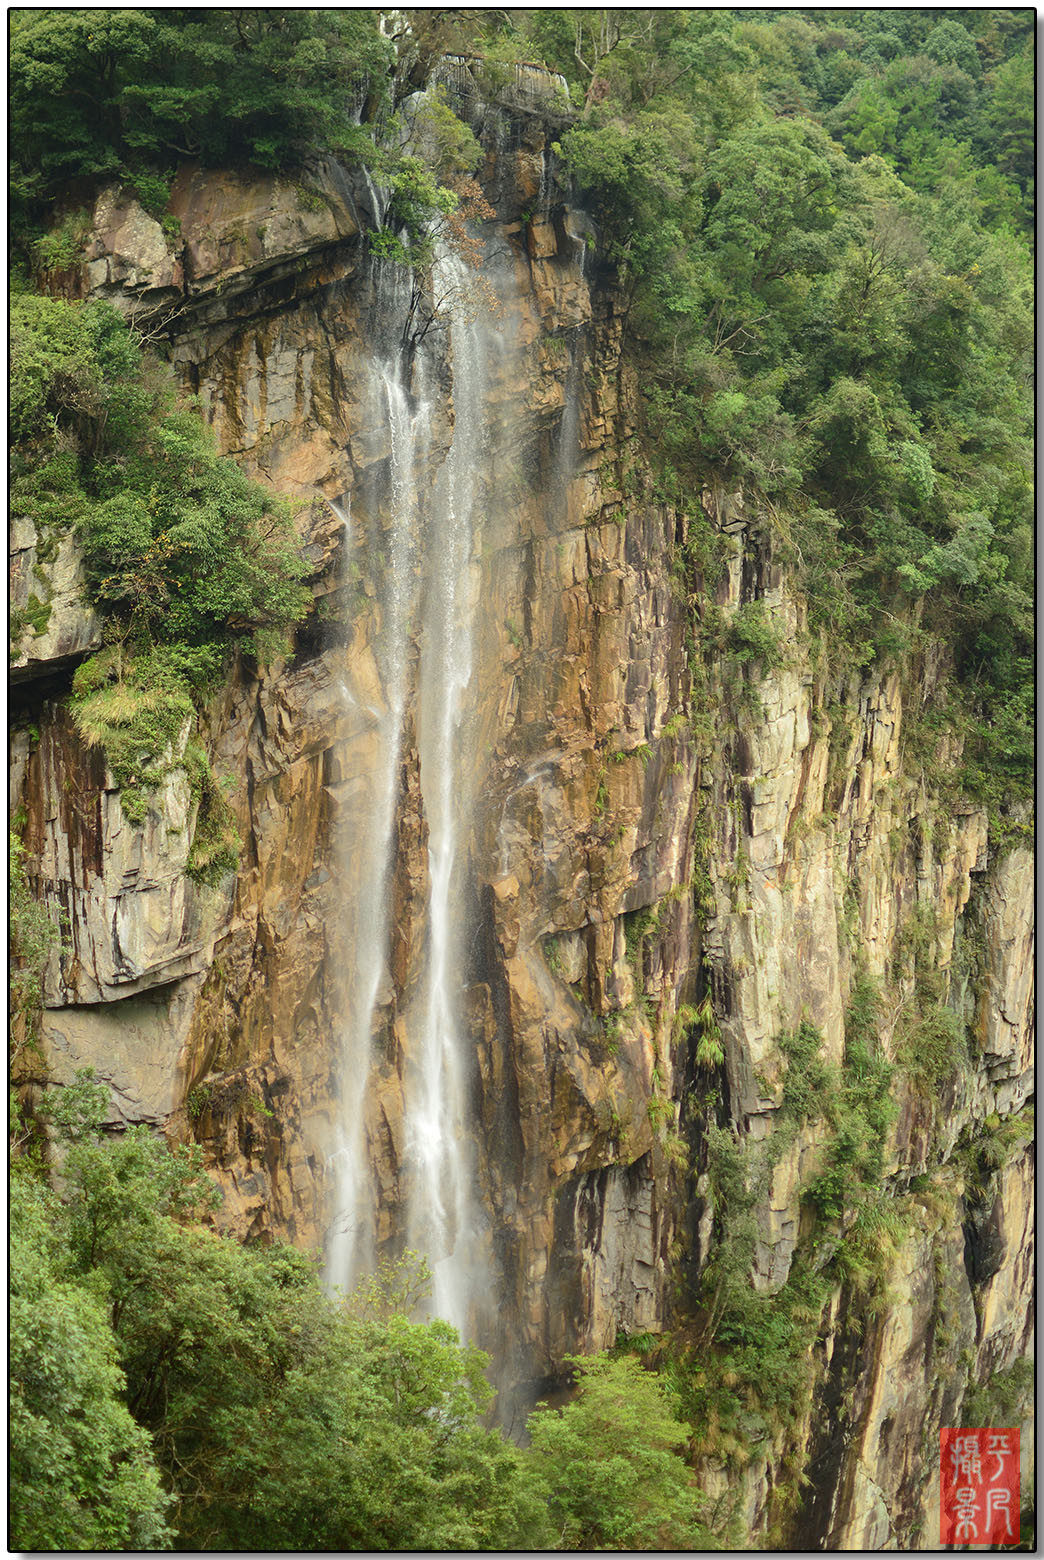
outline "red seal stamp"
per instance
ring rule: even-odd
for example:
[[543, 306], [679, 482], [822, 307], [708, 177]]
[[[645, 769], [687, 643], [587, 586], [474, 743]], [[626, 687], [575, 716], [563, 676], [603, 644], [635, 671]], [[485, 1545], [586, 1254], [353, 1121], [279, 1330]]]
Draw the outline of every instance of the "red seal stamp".
[[1018, 1543], [1020, 1527], [1020, 1431], [1016, 1428], [940, 1429], [940, 1544], [1006, 1546]]

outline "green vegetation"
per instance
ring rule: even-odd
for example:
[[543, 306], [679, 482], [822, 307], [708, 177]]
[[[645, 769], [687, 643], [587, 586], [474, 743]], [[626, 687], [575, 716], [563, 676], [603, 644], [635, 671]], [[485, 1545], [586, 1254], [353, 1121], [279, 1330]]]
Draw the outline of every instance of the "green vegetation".
[[25, 607], [12, 609], [9, 621], [9, 636], [13, 648], [28, 630], [36, 637], [41, 637], [46, 631], [51, 617], [51, 606], [49, 602], [43, 602], [34, 592], [30, 592]]
[[[297, 168], [313, 152], [366, 159], [392, 192], [391, 209], [373, 247], [411, 266], [417, 286], [407, 335], [416, 341], [437, 313], [423, 308], [437, 238], [466, 243], [464, 217], [488, 214], [471, 176], [480, 158], [476, 140], [437, 91], [419, 105], [408, 97], [443, 51], [487, 56], [493, 75], [517, 59], [541, 59], [565, 74], [580, 117], [562, 133], [559, 152], [601, 226], [600, 251], [630, 295], [630, 336], [646, 397], [646, 434], [663, 489], [691, 514], [708, 475], [742, 484], [761, 499], [806, 583], [812, 633], [828, 635], [834, 672], [945, 645], [951, 670], [934, 699], [944, 728], [963, 739], [962, 783], [1001, 819], [1011, 795], [1028, 791], [1032, 774], [1031, 391], [1032, 30], [1029, 12], [603, 11], [405, 12], [379, 31], [374, 12], [175, 11], [14, 12], [11, 101], [17, 208], [28, 212], [70, 180], [124, 179], [157, 212], [177, 157]], [[71, 207], [32, 252], [41, 269], [61, 269], [74, 254], [83, 219]], [[732, 625], [737, 657], [772, 665], [771, 639], [753, 619]]]
[[750, 1278], [756, 1239], [754, 1207], [767, 1188], [770, 1159], [741, 1145], [730, 1133], [713, 1126], [708, 1131], [709, 1163], [716, 1227], [716, 1246], [701, 1276], [695, 1328], [670, 1346], [662, 1368], [679, 1393], [682, 1412], [693, 1428], [691, 1450], [698, 1459], [708, 1455], [738, 1468], [748, 1463], [766, 1440], [795, 1425], [810, 1407], [814, 1373], [811, 1350], [823, 1308], [831, 1291], [831, 1280], [798, 1256], [783, 1287], [773, 1296], [755, 1291]]
[[469, 227], [495, 215], [472, 174], [484, 156], [474, 133], [451, 111], [442, 88], [435, 88], [393, 122], [399, 134], [395, 140], [387, 133], [366, 157], [391, 193], [382, 226], [368, 234], [370, 251], [410, 269], [411, 295], [403, 330], [404, 341], [416, 346], [447, 307], [464, 300], [471, 307], [496, 308], [495, 295], [478, 273], [465, 283], [469, 295], [466, 301], [435, 283], [435, 266], [440, 247], [449, 246], [476, 274], [481, 264], [481, 248]]
[[1028, 1104], [1012, 1115], [1002, 1117], [992, 1114], [973, 1126], [957, 1148], [955, 1155], [966, 1176], [965, 1195], [969, 1201], [979, 1201], [991, 1194], [993, 1172], [1002, 1167], [1035, 1140], [1035, 1107]]
[[17, 10], [12, 13], [9, 90], [14, 222], [25, 224], [72, 181], [122, 180], [135, 187], [146, 206], [160, 214], [176, 162], [190, 157], [212, 166], [248, 161], [265, 168], [299, 167], [309, 155], [350, 151], [361, 134], [349, 115], [352, 102], [386, 98], [391, 49], [366, 10], [146, 9], [134, 10]]
[[827, 1226], [846, 1231], [833, 1250], [832, 1265], [838, 1279], [847, 1279], [858, 1289], [879, 1290], [904, 1223], [882, 1183], [884, 1146], [897, 1109], [890, 1093], [894, 1069], [882, 1053], [878, 1039], [880, 995], [866, 972], [858, 973], [846, 1019], [845, 1050], [840, 1068], [820, 1057], [821, 1035], [810, 1023], [803, 1022], [795, 1034], [779, 1038], [780, 1048], [787, 1059], [780, 1124], [776, 1134], [777, 1154], [801, 1123], [823, 1121], [830, 1131], [818, 1171], [803, 1187], [803, 1199]]
[[49, 1095], [51, 1124], [64, 1146], [61, 1192], [51, 1189], [35, 1154], [23, 1155], [12, 1167], [11, 1509], [13, 1542], [24, 1548], [120, 1548], [380, 1550], [576, 1547], [707, 1547], [693, 1477], [682, 1456], [686, 1433], [662, 1384], [627, 1360], [578, 1360], [579, 1393], [564, 1410], [538, 1409], [530, 1421], [532, 1448], [524, 1453], [482, 1423], [492, 1395], [483, 1373], [488, 1359], [441, 1321], [417, 1322], [407, 1314], [428, 1288], [425, 1269], [409, 1258], [369, 1280], [342, 1303], [325, 1297], [313, 1262], [287, 1247], [242, 1246], [198, 1222], [217, 1200], [194, 1147], [171, 1150], [144, 1126], [111, 1138], [100, 1131], [108, 1094], [88, 1073]]
[[1017, 1359], [1007, 1370], [997, 1371], [983, 1384], [970, 1386], [961, 1405], [960, 1420], [962, 1426], [973, 1427], [1013, 1426], [1031, 1418], [1035, 1373], [1033, 1360]]
[[940, 1007], [908, 1025], [895, 1057], [923, 1092], [932, 1093], [962, 1065], [966, 1064], [968, 1055], [965, 1039], [965, 1025], [960, 1015], [949, 1009]]
[[104, 749], [130, 820], [143, 821], [150, 793], [174, 767], [187, 767], [201, 813], [189, 869], [202, 881], [213, 881], [239, 860], [234, 828], [201, 749], [189, 740], [197, 703], [219, 678], [233, 649], [267, 658], [287, 648], [288, 634], [310, 599], [300, 583], [302, 568], [289, 509], [219, 456], [196, 410], [176, 405], [169, 381], [111, 307], [19, 293], [11, 307], [11, 500], [14, 512], [32, 518], [44, 551], [58, 532], [73, 526], [84, 550], [90, 599], [106, 616], [109, 647], [76, 670], [72, 701], [73, 716], [87, 744]]
[[[368, 10], [168, 9], [13, 12], [10, 71], [13, 231], [16, 245], [33, 271], [45, 279], [80, 260], [90, 220], [86, 210], [65, 211], [53, 222], [53, 206], [70, 185], [88, 192], [109, 181], [124, 185], [175, 239], [179, 224], [166, 210], [176, 165], [187, 158], [212, 167], [244, 164], [299, 173], [317, 157], [333, 155], [370, 165], [392, 195], [384, 224], [368, 236], [374, 252], [409, 266], [416, 283], [405, 336], [414, 341], [424, 334], [438, 310], [423, 310], [440, 239], [469, 254], [466, 223], [493, 215], [472, 175], [482, 156], [477, 139], [435, 90], [418, 106], [392, 117], [393, 99], [407, 95], [406, 68]], [[306, 210], [322, 209], [322, 196], [300, 183], [297, 197]]]
[[[1014, 793], [1029, 793], [1032, 773], [1031, 377], [1032, 29], [1030, 12], [867, 11], [616, 11], [512, 13], [486, 27], [524, 43], [567, 77], [583, 116], [561, 137], [561, 152], [601, 226], [601, 254], [618, 269], [631, 296], [630, 328], [646, 394], [646, 433], [664, 485], [691, 514], [708, 475], [742, 484], [761, 501], [805, 581], [812, 634], [828, 634], [832, 672], [944, 646], [953, 672], [936, 696], [946, 726], [965, 738], [962, 784], [999, 814]], [[741, 626], [736, 649], [753, 660], [762, 651]]]
[[[896, 1109], [890, 1095], [892, 1069], [878, 1045], [879, 995], [866, 974], [858, 976], [846, 1020], [845, 1053], [840, 1067], [821, 1057], [822, 1035], [807, 1021], [778, 1041], [785, 1062], [781, 1107], [771, 1136], [759, 1142], [744, 1141], [715, 1124], [707, 1128], [709, 1174], [716, 1240], [694, 1299], [694, 1327], [667, 1345], [661, 1367], [678, 1391], [683, 1414], [693, 1427], [692, 1452], [742, 1467], [766, 1440], [796, 1429], [811, 1407], [816, 1371], [813, 1350], [824, 1306], [839, 1283], [875, 1304], [905, 1230], [905, 1214], [882, 1189], [883, 1148]], [[755, 1209], [766, 1200], [774, 1170], [803, 1125], [818, 1121], [827, 1128], [819, 1166], [803, 1187], [804, 1204], [817, 1215], [814, 1233], [798, 1245], [785, 1284], [773, 1295], [756, 1290], [751, 1279], [757, 1236]], [[708, 1000], [678, 1016], [685, 1028], [699, 1027], [696, 1064], [714, 1065], [717, 1026]]]
[[528, 1457], [535, 1492], [546, 1505], [547, 1523], [541, 1546], [570, 1550], [716, 1549], [717, 1545], [699, 1518], [705, 1502], [683, 1457], [688, 1429], [679, 1419], [671, 1390], [633, 1357], [596, 1357], [570, 1360], [578, 1376], [578, 1395], [562, 1409], [538, 1408], [527, 1423], [532, 1442]]
[[60, 934], [47, 909], [34, 896], [26, 876], [24, 847], [17, 833], [9, 829], [8, 939], [10, 960], [9, 975], [9, 1010], [11, 1021], [12, 1062], [22, 1045], [35, 1043], [35, 1023], [43, 998], [43, 976], [51, 951], [60, 941]]
[[184, 771], [188, 777], [190, 797], [199, 806], [186, 872], [196, 882], [215, 885], [225, 872], [238, 870], [239, 838], [232, 813], [200, 744], [188, 737], [196, 721], [191, 674], [193, 659], [165, 646], [140, 651], [133, 659], [122, 645], [104, 651], [82, 663], [74, 675], [71, 708], [77, 728], [87, 746], [101, 748], [119, 789], [122, 810], [130, 821], [141, 824], [147, 815], [152, 794], [174, 771]]
[[213, 1094], [213, 1086], [206, 1084], [200, 1084], [192, 1087], [186, 1098], [186, 1110], [190, 1120], [194, 1122], [198, 1121], [210, 1105]]
[[18, 1549], [154, 1549], [170, 1539], [164, 1516], [169, 1502], [161, 1487], [148, 1435], [127, 1410], [115, 1336], [109, 1324], [106, 1301], [70, 1273], [69, 1250], [61, 1235], [62, 1209], [43, 1182], [21, 1171], [10, 1179], [10, 1271], [9, 1416], [11, 1544]]
[[944, 1005], [945, 975], [937, 968], [935, 944], [936, 919], [934, 909], [921, 905], [907, 918], [896, 941], [893, 980], [906, 982], [910, 990], [896, 1026], [895, 1058], [921, 1094], [931, 1099], [937, 1098], [939, 1087], [968, 1065], [969, 1057], [964, 1016]]
[[740, 663], [757, 662], [764, 673], [781, 664], [782, 658], [778, 633], [767, 619], [764, 604], [761, 600], [741, 604], [729, 624], [728, 635], [729, 648]]
[[195, 410], [176, 406], [168, 380], [144, 356], [132, 333], [108, 304], [73, 303], [23, 292], [12, 299], [11, 313], [12, 507], [44, 531], [73, 524], [85, 550], [91, 598], [121, 628], [123, 640], [132, 648], [167, 645], [172, 667], [198, 687], [219, 671], [224, 654], [233, 644], [265, 655], [281, 644], [306, 601], [289, 510], [214, 452], [212, 440]]
[[678, 1010], [677, 1021], [680, 1029], [689, 1029], [697, 1025], [699, 1032], [694, 1058], [697, 1067], [709, 1070], [721, 1065], [724, 1060], [724, 1050], [721, 1032], [708, 992], [696, 1007], [684, 1006]]
[[67, 213], [56, 226], [41, 236], [33, 245], [33, 257], [39, 270], [46, 279], [51, 273], [62, 271], [74, 264], [82, 255], [90, 229], [90, 214], [83, 209]]
[[132, 822], [142, 823], [147, 812], [149, 794], [174, 769], [180, 767], [186, 734], [194, 721], [194, 708], [184, 683], [171, 675], [163, 679], [164, 664], [159, 660], [160, 676], [151, 679], [148, 674], [157, 657], [135, 662], [115, 649], [90, 658], [78, 668], [74, 677], [72, 707], [76, 725], [86, 745], [103, 749], [121, 795], [122, 809]]

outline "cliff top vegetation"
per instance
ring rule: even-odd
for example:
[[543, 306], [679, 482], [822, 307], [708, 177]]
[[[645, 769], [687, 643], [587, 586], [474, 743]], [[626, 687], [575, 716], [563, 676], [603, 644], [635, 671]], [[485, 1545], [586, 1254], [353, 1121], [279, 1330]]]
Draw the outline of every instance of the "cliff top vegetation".
[[836, 669], [907, 662], [939, 646], [955, 677], [932, 715], [960, 732], [966, 757], [962, 784], [994, 809], [1029, 789], [1032, 773], [1032, 103], [1033, 15], [1027, 11], [540, 11], [491, 22], [496, 47], [539, 54], [568, 77], [580, 117], [561, 137], [561, 151], [601, 228], [600, 251], [629, 293], [631, 346], [641, 359], [649, 444], [667, 495], [691, 511], [707, 478], [742, 484], [774, 515], [808, 593], [811, 629], [828, 634]]

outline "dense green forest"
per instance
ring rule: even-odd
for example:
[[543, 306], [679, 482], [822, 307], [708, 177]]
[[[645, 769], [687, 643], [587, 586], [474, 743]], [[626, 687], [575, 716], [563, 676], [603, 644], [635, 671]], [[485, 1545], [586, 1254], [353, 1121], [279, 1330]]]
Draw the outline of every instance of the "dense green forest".
[[341, 1306], [325, 1298], [314, 1263], [288, 1247], [243, 1247], [196, 1222], [217, 1194], [200, 1170], [198, 1149], [172, 1152], [144, 1126], [113, 1138], [100, 1131], [108, 1093], [86, 1076], [58, 1093], [49, 1118], [64, 1151], [61, 1196], [50, 1188], [32, 1151], [16, 1157], [11, 1185], [11, 1543], [15, 1549], [182, 1548], [232, 1550], [351, 1550], [707, 1547], [693, 1475], [679, 1455], [687, 1434], [668, 1390], [630, 1358], [577, 1361], [580, 1391], [564, 1410], [538, 1409], [530, 1421], [531, 1445], [522, 1453], [482, 1421], [492, 1395], [482, 1373], [488, 1357], [461, 1343], [447, 1323], [409, 1320], [425, 1286], [424, 1268], [408, 1258], [377, 1276]]
[[[439, 166], [426, 166], [393, 135], [395, 111], [443, 51], [546, 64], [566, 76], [576, 114], [555, 147], [560, 171], [597, 222], [597, 262], [628, 297], [630, 349], [643, 370], [645, 439], [661, 498], [693, 511], [706, 476], [746, 487], [776, 524], [810, 600], [810, 633], [829, 649], [832, 674], [942, 653], [943, 685], [908, 742], [907, 764], [929, 763], [943, 729], [964, 739], [957, 788], [989, 808], [995, 837], [1025, 826], [1011, 809], [1032, 787], [1032, 288], [1034, 13], [1028, 10], [520, 10], [383, 12], [361, 10], [175, 9], [13, 11], [10, 37], [12, 504], [41, 530], [73, 524], [84, 548], [91, 598], [107, 617], [107, 647], [77, 670], [71, 706], [86, 741], [105, 745], [131, 817], [156, 769], [138, 775], [143, 744], [159, 763], [234, 653], [265, 655], [284, 643], [307, 603], [289, 510], [216, 456], [197, 410], [176, 400], [168, 372], [109, 306], [55, 297], [54, 279], [78, 259], [96, 190], [116, 180], [161, 219], [179, 161], [295, 169], [324, 154], [366, 162], [397, 195], [376, 251], [422, 266], [426, 226], [466, 200], [471, 144], [441, 118]], [[115, 1138], [101, 1131], [102, 1095], [88, 1076], [51, 1105], [50, 1133], [64, 1155], [60, 1189], [51, 1185], [39, 1134], [14, 1111], [11, 1201], [11, 1545], [17, 1549], [161, 1547], [236, 1549], [707, 1548], [736, 1536], [713, 1531], [686, 1458], [710, 1436], [748, 1436], [785, 1421], [808, 1388], [803, 1352], [831, 1277], [876, 1283], [872, 1250], [895, 1235], [875, 1192], [888, 1117], [888, 1070], [865, 1041], [875, 994], [856, 986], [845, 1069], [818, 1073], [814, 1032], [789, 1039], [786, 1110], [832, 1120], [837, 1149], [813, 1190], [823, 1215], [860, 1211], [827, 1274], [800, 1269], [771, 1303], [749, 1289], [750, 1197], [723, 1134], [715, 1152], [717, 1192], [734, 1229], [705, 1275], [703, 1355], [679, 1350], [651, 1373], [632, 1350], [574, 1364], [578, 1391], [565, 1410], [538, 1409], [524, 1451], [488, 1427], [484, 1358], [443, 1324], [410, 1320], [424, 1275], [407, 1262], [340, 1306], [323, 1295], [314, 1264], [286, 1248], [243, 1248], [204, 1227], [212, 1190], [192, 1152], [173, 1153], [141, 1127]], [[16, 1008], [31, 1016], [49, 943], [13, 845]], [[201, 745], [187, 756], [204, 809], [191, 870], [204, 879], [237, 860], [235, 835]], [[678, 569], [697, 604], [718, 563], [713, 536], [694, 525]], [[694, 607], [695, 659], [723, 632], [710, 608]], [[771, 657], [771, 633], [751, 619], [743, 653]], [[924, 1028], [917, 1065], [930, 1066], [933, 1034]]]

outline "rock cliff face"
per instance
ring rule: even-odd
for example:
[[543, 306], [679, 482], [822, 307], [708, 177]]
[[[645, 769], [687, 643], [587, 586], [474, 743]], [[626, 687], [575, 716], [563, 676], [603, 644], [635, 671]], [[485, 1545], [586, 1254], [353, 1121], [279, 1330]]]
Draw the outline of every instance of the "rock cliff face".
[[[506, 1401], [523, 1403], [558, 1375], [564, 1353], [610, 1346], [618, 1333], [661, 1333], [679, 1318], [678, 1279], [696, 1277], [718, 1232], [707, 1172], [706, 1129], [714, 1119], [750, 1148], [777, 1130], [785, 1065], [775, 1040], [807, 1018], [821, 1030], [824, 1058], [843, 1060], [846, 1010], [860, 969], [885, 991], [879, 1040], [895, 1053], [920, 972], [967, 1022], [972, 1045], [933, 1092], [899, 1069], [885, 1180], [910, 1214], [883, 1298], [871, 1309], [853, 1288], [836, 1288], [815, 1344], [817, 1384], [800, 1426], [749, 1453], [743, 1474], [708, 1461], [707, 1489], [739, 1488], [743, 1533], [815, 1547], [933, 1544], [933, 1446], [971, 1384], [986, 1385], [1031, 1350], [1032, 1190], [1026, 1103], [1032, 1095], [1033, 878], [1029, 849], [991, 844], [985, 814], [943, 807], [932, 781], [957, 755], [909, 762], [908, 728], [932, 690], [936, 665], [840, 683], [812, 653], [802, 599], [782, 563], [767, 516], [709, 488], [687, 518], [660, 501], [637, 435], [635, 372], [624, 351], [624, 300], [587, 261], [587, 226], [554, 182], [551, 108], [534, 89], [526, 107], [485, 112], [486, 182], [499, 210], [484, 247], [499, 346], [485, 354], [475, 513], [465, 564], [471, 660], [455, 734], [455, 783], [468, 806], [454, 866], [455, 983], [489, 1307], [471, 1306], [478, 1340], [493, 1350]], [[285, 665], [239, 666], [206, 715], [214, 768], [231, 778], [243, 846], [240, 876], [221, 890], [197, 890], [184, 875], [195, 820], [186, 776], [174, 766], [141, 827], [127, 822], [102, 755], [80, 748], [61, 702], [70, 668], [98, 642], [99, 624], [80, 603], [72, 540], [42, 562], [16, 520], [13, 572], [21, 590], [32, 573], [51, 612], [18, 640], [13, 787], [35, 886], [69, 918], [65, 947], [48, 974], [42, 1043], [54, 1082], [90, 1062], [112, 1086], [113, 1122], [144, 1119], [202, 1143], [226, 1198], [218, 1219], [234, 1233], [326, 1249], [338, 1222], [337, 1148], [347, 1066], [369, 1070], [361, 1127], [379, 1251], [397, 1251], [407, 1231], [417, 1008], [431, 955], [433, 801], [425, 787], [423, 633], [405, 639], [403, 726], [392, 775], [394, 867], [384, 887], [390, 944], [371, 1009], [370, 1058], [343, 1056], [356, 946], [376, 933], [361, 884], [389, 707], [387, 575], [396, 543], [394, 418], [373, 390], [386, 298], [363, 241], [376, 193], [331, 164], [300, 183], [183, 169], [171, 200], [182, 234], [175, 246], [140, 208], [103, 194], [79, 290], [164, 323], [179, 379], [200, 398], [224, 451], [300, 504], [316, 605]], [[823, 1161], [823, 1128], [811, 1123], [791, 1137], [756, 1208], [755, 1285], [777, 1292], [809, 1227], [803, 1192]], [[416, 490], [428, 491], [462, 432], [463, 339], [438, 320], [406, 390], [417, 406], [421, 371], [439, 376], [432, 421], [414, 447]], [[780, 642], [779, 665], [731, 658], [692, 628], [713, 606], [720, 634], [753, 602]], [[720, 538], [727, 566], [695, 603], [673, 563], [697, 522]], [[697, 1066], [697, 1008], [710, 999], [723, 1061]], [[811, 1480], [796, 1508], [779, 1494], [802, 1468]], [[422, 538], [403, 578], [426, 580]]]

